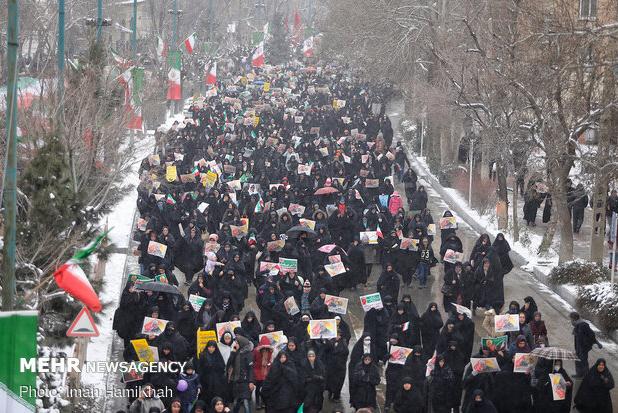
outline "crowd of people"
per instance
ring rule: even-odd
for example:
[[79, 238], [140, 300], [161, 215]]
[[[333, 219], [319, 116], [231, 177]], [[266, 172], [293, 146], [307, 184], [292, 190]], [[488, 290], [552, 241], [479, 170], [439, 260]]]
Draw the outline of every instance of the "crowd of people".
[[[127, 387], [142, 387], [141, 397], [129, 401], [129, 413], [175, 412], [192, 413], [262, 410], [271, 413], [342, 411], [346, 391], [350, 406], [359, 411], [378, 408], [378, 385], [386, 384], [381, 408], [399, 413], [454, 412], [570, 412], [573, 384], [561, 361], [540, 358], [528, 373], [514, 372], [514, 355], [548, 345], [550, 338], [534, 299], [525, 297], [522, 305], [513, 300], [505, 310], [503, 279], [511, 270], [510, 245], [501, 233], [493, 241], [483, 233], [465, 258], [454, 215], [446, 210], [435, 223], [428, 206], [428, 195], [408, 163], [403, 147], [393, 140], [393, 130], [379, 89], [358, 79], [351, 71], [336, 66], [308, 67], [292, 64], [253, 71], [234, 66], [217, 81], [217, 94], [192, 102], [186, 118], [159, 137], [157, 150], [141, 163], [137, 205], [140, 217], [135, 237], [141, 274], [129, 277], [114, 318], [114, 328], [124, 343], [126, 361], [143, 360], [134, 342], [144, 340], [160, 362], [188, 361], [183, 373], [153, 373], [125, 383]], [[612, 412], [610, 391], [615, 383], [603, 359], [579, 374], [584, 377], [574, 402], [580, 412]], [[356, 299], [362, 294], [379, 293], [379, 304], [364, 309], [363, 332], [357, 340], [345, 311], [334, 310], [326, 296]], [[519, 327], [507, 333], [504, 346], [476, 345], [473, 316], [483, 307], [488, 339], [500, 338], [492, 320], [504, 313], [518, 316]], [[433, 302], [420, 313], [407, 290], [426, 288], [436, 277], [438, 265], [443, 266], [442, 305]], [[326, 338], [311, 329], [314, 320], [335, 320], [335, 334]], [[562, 374], [567, 394], [559, 401], [553, 397], [550, 372]], [[473, 366], [471, 359], [497, 359], [497, 369], [488, 373]], [[156, 397], [154, 389], [173, 389], [172, 397]], [[197, 335], [211, 331], [216, 334], [200, 346]], [[147, 316], [151, 327], [163, 319], [161, 331], [144, 328]], [[394, 356], [401, 347], [408, 355]], [[367, 288], [376, 279], [376, 290]]]

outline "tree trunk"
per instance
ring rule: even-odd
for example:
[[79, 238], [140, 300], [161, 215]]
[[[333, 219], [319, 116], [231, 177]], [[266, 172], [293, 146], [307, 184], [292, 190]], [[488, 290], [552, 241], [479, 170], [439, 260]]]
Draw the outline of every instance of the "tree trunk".
[[[557, 222], [559, 226], [560, 234], [559, 259], [559, 264], [573, 259], [573, 233], [571, 217], [567, 201], [567, 196], [566, 192], [567, 186], [566, 182], [568, 177], [570, 166], [563, 166], [550, 168], [550, 173], [554, 174], [554, 186], [552, 194], [552, 198], [553, 204], [556, 208]], [[557, 164], [549, 162], [550, 165]]]
[[520, 172], [514, 173], [515, 185], [513, 189], [512, 202], [512, 233], [514, 242], [518, 242], [520, 237], [519, 231], [518, 212], [518, 203], [519, 191], [517, 181]]
[[507, 171], [505, 166], [502, 160], [497, 160], [497, 172], [498, 194], [498, 226], [500, 230], [505, 231], [508, 229], [508, 201], [507, 178]]

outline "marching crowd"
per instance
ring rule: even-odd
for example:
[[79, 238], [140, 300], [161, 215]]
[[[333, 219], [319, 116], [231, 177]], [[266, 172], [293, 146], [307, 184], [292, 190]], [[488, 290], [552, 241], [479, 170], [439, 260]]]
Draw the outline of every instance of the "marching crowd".
[[[142, 361], [155, 353], [159, 362], [188, 361], [182, 374], [158, 373], [126, 381], [126, 387], [142, 387], [142, 395], [129, 403], [128, 412], [216, 412], [265, 410], [269, 413], [342, 411], [345, 379], [350, 406], [359, 411], [378, 408], [378, 385], [386, 383], [382, 408], [399, 413], [448, 412], [570, 412], [574, 383], [560, 360], [540, 358], [525, 372], [514, 372], [515, 355], [549, 347], [550, 341], [542, 316], [531, 296], [505, 305], [503, 278], [514, 267], [509, 257], [509, 244], [501, 233], [493, 241], [484, 233], [465, 257], [454, 216], [447, 210], [435, 222], [428, 208], [428, 194], [409, 165], [401, 144], [395, 143], [381, 88], [360, 81], [350, 71], [338, 66], [310, 67], [292, 65], [251, 71], [233, 64], [217, 83], [216, 95], [194, 101], [184, 122], [176, 122], [168, 132], [158, 132], [158, 150], [143, 161], [137, 202], [140, 218], [135, 234], [141, 274], [129, 277], [114, 318], [114, 328], [124, 341], [126, 361]], [[573, 402], [580, 412], [611, 413], [612, 376], [602, 358], [588, 369], [587, 354], [596, 340], [590, 326], [573, 313], [578, 374], [583, 379]], [[379, 293], [378, 304], [365, 308], [362, 336], [356, 339], [344, 311], [335, 311], [327, 297], [358, 296], [357, 286], [367, 286], [374, 267], [380, 268], [374, 293]], [[443, 301], [418, 310], [407, 290], [426, 287], [438, 272], [438, 265], [444, 268]], [[515, 315], [519, 323], [507, 333], [497, 332], [495, 320], [504, 314]], [[486, 338], [480, 347], [475, 339], [474, 315], [485, 316]], [[312, 331], [312, 320], [335, 320], [335, 333]], [[555, 398], [554, 373], [562, 375], [563, 395]], [[156, 397], [154, 389], [173, 388], [173, 397]], [[496, 360], [494, 369], [479, 368], [478, 359]], [[215, 334], [203, 343], [197, 338], [208, 331]], [[177, 280], [174, 269], [184, 274], [184, 280]]]

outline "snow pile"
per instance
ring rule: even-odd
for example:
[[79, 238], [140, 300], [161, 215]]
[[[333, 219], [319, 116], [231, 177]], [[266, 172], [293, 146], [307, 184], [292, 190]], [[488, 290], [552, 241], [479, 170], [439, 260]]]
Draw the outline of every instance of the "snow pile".
[[618, 329], [618, 286], [613, 285], [609, 282], [602, 282], [593, 285], [581, 286], [578, 290], [578, 304], [584, 306], [586, 309], [599, 318], [602, 327], [607, 330]]
[[567, 262], [553, 268], [549, 275], [549, 280], [555, 284], [566, 284], [587, 285], [597, 283], [609, 279], [609, 270], [595, 263], [579, 259]]
[[[67, 393], [67, 377], [66, 373], [39, 373], [36, 379], [36, 387], [39, 394], [46, 395], [41, 398], [37, 398], [36, 402], [37, 412], [42, 413], [59, 413], [61, 409], [69, 405], [69, 401], [60, 396]], [[38, 354], [40, 358], [46, 358], [65, 359], [67, 356], [65, 352], [58, 349], [42, 346], [38, 350]], [[43, 329], [40, 330], [38, 341], [42, 341], [43, 335]]]

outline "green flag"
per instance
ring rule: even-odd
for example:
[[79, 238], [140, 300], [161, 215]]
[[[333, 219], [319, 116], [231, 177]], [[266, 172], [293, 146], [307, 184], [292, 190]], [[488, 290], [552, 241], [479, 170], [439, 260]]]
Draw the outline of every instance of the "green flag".
[[264, 33], [262, 32], [254, 31], [256, 32], [252, 32], [251, 44], [253, 48], [254, 47], [257, 46], [260, 42], [264, 41]]
[[15, 311], [13, 312], [0, 312], [0, 347], [3, 351], [0, 351], [0, 412], [22, 413], [35, 411], [36, 387], [36, 373], [28, 370], [20, 371], [20, 359], [32, 359], [37, 357], [37, 344], [38, 316], [36, 311]]

